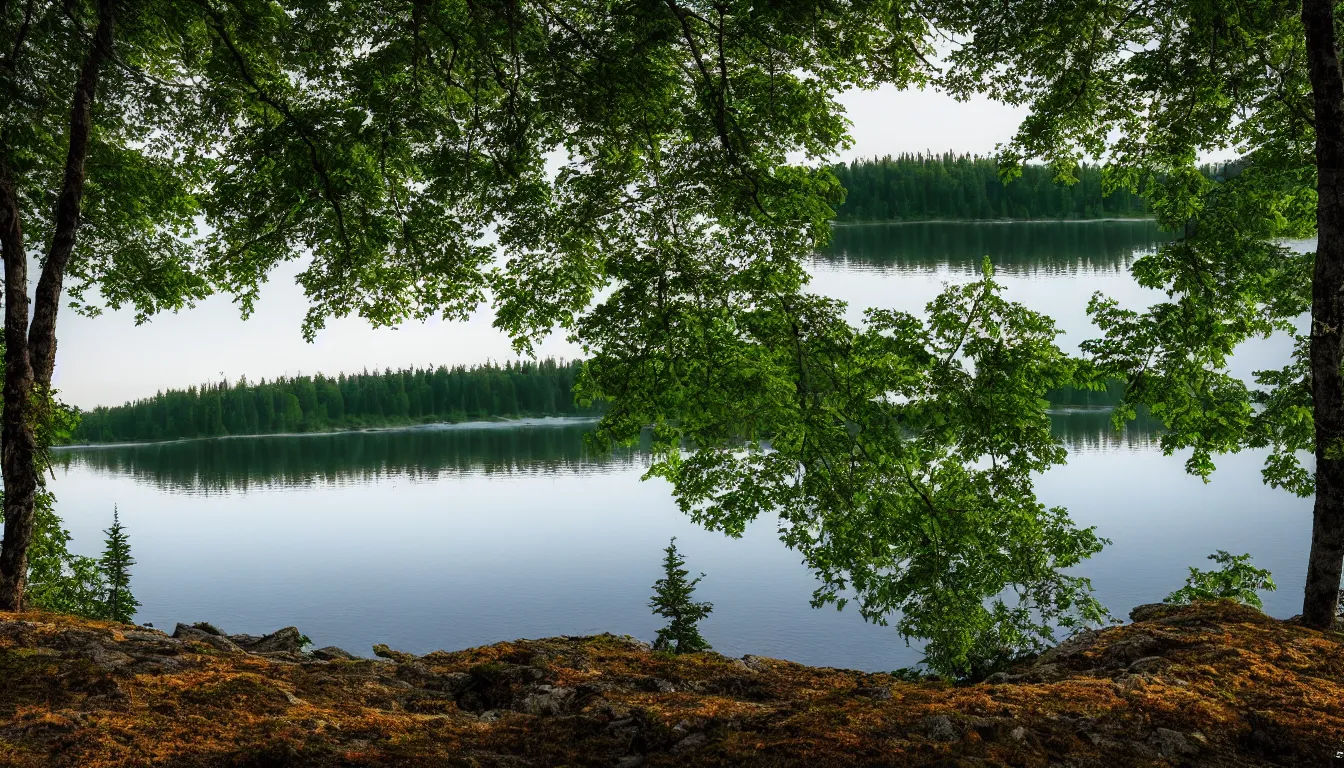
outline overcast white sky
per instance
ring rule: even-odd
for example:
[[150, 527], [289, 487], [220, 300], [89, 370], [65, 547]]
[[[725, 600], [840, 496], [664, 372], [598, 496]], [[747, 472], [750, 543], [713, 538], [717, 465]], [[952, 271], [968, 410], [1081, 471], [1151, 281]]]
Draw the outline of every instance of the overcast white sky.
[[[300, 373], [330, 373], [394, 367], [468, 363], [514, 358], [506, 337], [492, 329], [488, 311], [465, 323], [412, 323], [398, 329], [373, 330], [358, 317], [330, 322], [311, 345], [301, 338], [300, 325], [306, 306], [301, 290], [293, 282], [297, 267], [273, 274], [251, 319], [243, 321], [228, 296], [215, 296], [182, 313], [161, 315], [137, 327], [130, 312], [110, 312], [90, 320], [63, 309], [58, 327], [59, 347], [55, 383], [64, 401], [83, 408], [116, 404], [161, 390], [245, 375], [251, 380]], [[838, 159], [913, 151], [961, 151], [986, 154], [1011, 137], [1023, 113], [985, 99], [962, 103], [934, 92], [884, 90], [847, 93], [842, 100], [853, 123], [854, 147]], [[575, 357], [577, 350], [559, 339], [551, 339], [537, 350], [543, 356]]]

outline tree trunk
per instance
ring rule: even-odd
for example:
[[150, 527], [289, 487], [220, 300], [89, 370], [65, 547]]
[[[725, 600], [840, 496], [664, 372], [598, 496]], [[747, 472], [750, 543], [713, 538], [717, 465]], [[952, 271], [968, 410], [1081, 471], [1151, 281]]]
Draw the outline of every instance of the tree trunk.
[[1344, 372], [1340, 369], [1344, 359], [1344, 82], [1335, 38], [1332, 0], [1303, 0], [1302, 17], [1305, 26], [1309, 73], [1313, 90], [1318, 181], [1318, 243], [1314, 270], [1310, 356], [1315, 427], [1316, 487], [1312, 538], [1301, 619], [1306, 626], [1323, 628], [1331, 626], [1336, 616], [1344, 554]]
[[4, 157], [0, 157], [0, 232], [5, 278], [5, 379], [3, 385], [3, 413], [0, 417], [0, 472], [4, 481], [4, 537], [0, 544], [0, 610], [21, 610], [27, 570], [27, 552], [33, 533], [35, 500], [40, 481], [37, 448], [31, 409], [35, 396], [46, 396], [54, 369], [56, 343], [55, 330], [65, 271], [74, 250], [80, 219], [80, 208], [86, 175], [85, 166], [92, 126], [92, 111], [101, 64], [111, 53], [113, 34], [113, 0], [99, 0], [99, 22], [73, 92], [69, 130], [69, 141], [62, 185], [55, 209], [53, 238], [36, 290], [31, 327], [29, 323], [27, 256], [23, 243], [20, 214], [15, 186]]
[[27, 257], [24, 247], [16, 190], [7, 168], [0, 168], [0, 246], [3, 250], [5, 281], [5, 376], [3, 384], [3, 412], [0, 416], [0, 465], [5, 487], [3, 540], [0, 544], [0, 610], [15, 611], [20, 609], [27, 571], [27, 551], [32, 535], [37, 478], [34, 459], [36, 446], [28, 415], [33, 379], [27, 351], [28, 296], [27, 291]]

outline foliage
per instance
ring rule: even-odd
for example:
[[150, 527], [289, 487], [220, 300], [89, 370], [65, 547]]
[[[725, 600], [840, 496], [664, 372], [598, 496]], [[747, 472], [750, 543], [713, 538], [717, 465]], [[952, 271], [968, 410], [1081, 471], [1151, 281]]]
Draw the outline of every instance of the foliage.
[[54, 512], [54, 496], [44, 489], [39, 492], [35, 509], [35, 523], [33, 543], [29, 550], [26, 601], [32, 608], [101, 619], [105, 614], [107, 585], [104, 571], [96, 558], [71, 553], [68, 548], [70, 535]]
[[[1044, 507], [1034, 497], [1032, 476], [1064, 460], [1064, 450], [1051, 435], [1045, 393], [1066, 383], [1084, 385], [1091, 379], [1053, 343], [1058, 332], [1049, 320], [1005, 299], [988, 262], [979, 281], [949, 288], [929, 305], [927, 321], [905, 313], [871, 310], [865, 328], [853, 329], [840, 318], [841, 305], [818, 297], [793, 296], [734, 315], [719, 306], [678, 306], [674, 322], [696, 328], [673, 343], [661, 335], [665, 321], [628, 324], [621, 341], [650, 350], [638, 361], [600, 353], [587, 363], [580, 387], [614, 397], [597, 438], [631, 439], [645, 423], [655, 423], [653, 475], [670, 480], [681, 507], [700, 523], [736, 536], [762, 515], [778, 515], [781, 539], [799, 552], [823, 583], [813, 597], [816, 605], [856, 601], [864, 618], [885, 623], [892, 615], [902, 636], [927, 639], [925, 663], [942, 675], [963, 676], [990, 660], [1038, 649], [1052, 638], [1054, 627], [1100, 622], [1105, 615], [1085, 579], [1064, 573], [1103, 545], [1092, 529], [1076, 529], [1064, 509]], [[687, 441], [699, 449], [688, 455], [681, 450]]]
[[1163, 602], [1182, 604], [1188, 604], [1197, 600], [1231, 599], [1258, 609], [1263, 607], [1258, 591], [1274, 591], [1276, 586], [1268, 570], [1256, 568], [1250, 564], [1250, 554], [1234, 556], [1223, 550], [1219, 550], [1208, 558], [1222, 565], [1216, 570], [1204, 571], [1191, 566], [1185, 586], [1169, 595]]
[[548, 359], [543, 361], [432, 369], [411, 369], [335, 376], [299, 376], [249, 384], [246, 379], [162, 392], [150, 398], [111, 408], [102, 407], [80, 414], [81, 422], [69, 439], [73, 442], [115, 442], [312, 431], [345, 427], [464, 420], [470, 418], [593, 414], [594, 408], [577, 408], [571, 391], [578, 366]]
[[811, 166], [848, 141], [836, 94], [851, 87], [923, 84], [930, 74], [931, 34], [925, 9], [887, 0], [842, 3], [673, 0], [630, 8], [585, 0], [409, 3], [175, 0], [34, 1], [0, 8], [0, 87], [9, 108], [0, 115], [0, 192], [13, 186], [21, 204], [4, 213], [43, 243], [53, 234], [49, 201], [61, 197], [72, 76], [90, 49], [84, 31], [119, 14], [93, 113], [96, 128], [70, 291], [84, 307], [131, 306], [142, 316], [224, 289], [249, 313], [265, 278], [282, 262], [304, 259], [298, 281], [312, 303], [302, 329], [311, 339], [330, 318], [355, 314], [381, 326], [419, 318], [465, 316], [490, 297], [498, 325], [525, 351], [558, 327], [592, 356], [579, 378], [583, 403], [609, 402], [598, 441], [629, 441], [651, 424], [660, 456], [651, 473], [670, 479], [684, 508], [706, 524], [735, 533], [760, 514], [779, 514], [783, 541], [799, 550], [822, 579], [818, 604], [853, 596], [873, 621], [898, 613], [901, 633], [929, 639], [929, 665], [943, 671], [967, 670], [977, 658], [1044, 643], [1054, 626], [1101, 617], [1085, 581], [1063, 573], [1102, 543], [1033, 497], [1031, 476], [1064, 459], [1044, 414], [1043, 393], [1081, 377], [1053, 344], [1054, 329], [1046, 320], [1002, 299], [992, 279], [950, 291], [931, 306], [929, 322], [877, 309], [862, 330], [843, 322], [843, 307], [807, 293], [805, 262], [825, 240], [843, 191], [831, 171]]
[[669, 620], [669, 624], [658, 631], [654, 646], [654, 650], [666, 650], [676, 654], [709, 650], [710, 646], [698, 631], [698, 622], [707, 617], [712, 610], [712, 604], [704, 602], [693, 602], [692, 597], [696, 585], [701, 581], [704, 575], [688, 580], [689, 571], [684, 568], [685, 562], [675, 547], [675, 536], [665, 550], [663, 566], [665, 575], [654, 584], [655, 594], [649, 604], [654, 613]]
[[131, 555], [128, 538], [119, 519], [119, 514], [114, 506], [114, 520], [112, 526], [105, 531], [106, 538], [104, 552], [99, 561], [99, 566], [105, 585], [102, 618], [124, 623], [131, 623], [140, 604], [130, 591], [130, 567], [136, 564]]
[[847, 192], [844, 203], [837, 208], [836, 221], [913, 221], [935, 219], [1089, 219], [1148, 215], [1143, 199], [1126, 189], [1107, 190], [1103, 184], [1101, 168], [1087, 164], [1078, 169], [1079, 184], [1059, 184], [1049, 167], [1031, 164], [1023, 166], [1021, 176], [1008, 184], [1001, 178], [999, 165], [992, 158], [948, 153], [942, 155], [904, 154], [894, 157], [859, 159], [830, 168]]
[[[1344, 308], [1335, 298], [1344, 290], [1344, 237], [1338, 173], [1344, 145], [1344, 90], [1339, 83], [1339, 6], [1326, 0], [1227, 2], [1212, 0], [1083, 4], [1044, 2], [1004, 4], [982, 0], [945, 0], [931, 13], [932, 23], [967, 41], [952, 54], [943, 82], [963, 97], [977, 90], [1027, 108], [1028, 115], [1001, 157], [1010, 175], [1026, 158], [1044, 158], [1062, 180], [1071, 180], [1077, 160], [1085, 155], [1105, 163], [1107, 186], [1144, 194], [1163, 227], [1181, 236], [1131, 266], [1136, 282], [1166, 295], [1148, 308], [1128, 307], [1098, 293], [1088, 307], [1103, 335], [1082, 345], [1101, 371], [1127, 381], [1127, 396], [1115, 414], [1117, 423], [1135, 417], [1136, 406], [1145, 405], [1166, 427], [1160, 441], [1167, 453], [1188, 452], [1186, 470], [1207, 480], [1215, 468], [1215, 455], [1253, 448], [1265, 451], [1262, 478], [1271, 486], [1316, 499], [1302, 613], [1310, 627], [1329, 626], [1340, 584], [1344, 522], [1344, 379], [1342, 375]], [[1254, 371], [1249, 380], [1232, 371], [1233, 356], [1249, 341], [1269, 337], [1292, 352], [1282, 368]], [[1240, 159], [1219, 178], [1207, 178], [1196, 166], [1199, 156], [1231, 154]], [[1318, 236], [1313, 253], [1300, 253], [1285, 239]]]
[[[1305, 72], [1301, 22], [1289, 6], [1274, 2], [1246, 4], [1233, 18], [1198, 3], [1121, 4], [1070, 9], [1050, 3], [1007, 6], [970, 0], [943, 3], [941, 25], [976, 37], [955, 52], [944, 82], [960, 94], [979, 89], [1031, 110], [1001, 159], [1011, 176], [1026, 157], [1045, 157], [1062, 180], [1074, 180], [1077, 160], [1084, 154], [1105, 160], [1105, 185], [1146, 196], [1160, 224], [1180, 236], [1131, 266], [1138, 284], [1165, 292], [1166, 298], [1145, 309], [1132, 309], [1098, 293], [1088, 307], [1104, 335], [1082, 345], [1102, 372], [1128, 382], [1125, 400], [1116, 411], [1117, 421], [1134, 418], [1136, 406], [1145, 405], [1165, 426], [1161, 444], [1167, 453], [1189, 449], [1188, 470], [1206, 479], [1214, 469], [1213, 455], [1252, 446], [1271, 449], [1263, 471], [1266, 482], [1302, 495], [1313, 493], [1313, 479], [1300, 463], [1299, 452], [1313, 449], [1312, 410], [1307, 373], [1307, 345], [1298, 320], [1310, 308], [1313, 255], [1296, 253], [1281, 240], [1314, 232], [1316, 199], [1310, 93]], [[1274, 336], [1295, 339], [1293, 360], [1283, 369], [1257, 372], [1252, 386], [1228, 370], [1232, 353], [1247, 340]], [[1242, 157], [1220, 174], [1203, 173], [1196, 161], [1201, 154], [1231, 150]]]

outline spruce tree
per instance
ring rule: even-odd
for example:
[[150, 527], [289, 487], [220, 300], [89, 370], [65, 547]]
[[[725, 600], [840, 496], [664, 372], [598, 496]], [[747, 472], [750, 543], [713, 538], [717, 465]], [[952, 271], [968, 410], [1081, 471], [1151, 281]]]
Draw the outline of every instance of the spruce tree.
[[129, 568], [136, 563], [131, 554], [128, 538], [119, 520], [119, 511], [114, 506], [114, 521], [111, 527], [105, 530], [106, 535], [104, 552], [99, 561], [99, 568], [102, 572], [107, 590], [104, 602], [104, 618], [130, 624], [140, 604], [134, 597], [129, 588], [130, 580]]
[[698, 633], [697, 623], [712, 611], [712, 604], [694, 602], [691, 598], [695, 588], [705, 574], [690, 580], [686, 579], [689, 573], [684, 567], [685, 562], [675, 547], [674, 536], [665, 551], [664, 568], [664, 577], [654, 584], [655, 593], [649, 604], [654, 613], [669, 619], [669, 625], [659, 631], [654, 646], [654, 650], [666, 650], [679, 654], [710, 649], [709, 643]]

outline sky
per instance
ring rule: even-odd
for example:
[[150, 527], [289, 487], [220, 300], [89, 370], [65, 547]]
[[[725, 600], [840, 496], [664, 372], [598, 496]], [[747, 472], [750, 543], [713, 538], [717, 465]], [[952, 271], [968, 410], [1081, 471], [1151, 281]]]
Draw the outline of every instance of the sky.
[[[244, 322], [230, 296], [213, 296], [182, 312], [162, 314], [137, 327], [131, 311], [108, 312], [90, 319], [63, 308], [58, 324], [58, 352], [54, 383], [64, 402], [86, 409], [154, 395], [155, 391], [244, 376], [251, 380], [285, 375], [347, 372], [414, 366], [469, 364], [515, 358], [506, 337], [491, 326], [493, 317], [486, 307], [468, 322], [412, 322], [395, 329], [374, 329], [358, 317], [330, 321], [311, 344], [304, 341], [299, 330], [307, 304], [294, 278], [301, 266], [293, 264], [272, 274], [252, 317]], [[920, 151], [989, 153], [1012, 136], [1024, 112], [982, 98], [962, 103], [934, 91], [902, 91], [888, 87], [844, 94], [840, 99], [852, 123], [853, 148], [839, 154], [837, 159]], [[554, 336], [537, 347], [538, 356], [577, 357], [579, 349]]]

